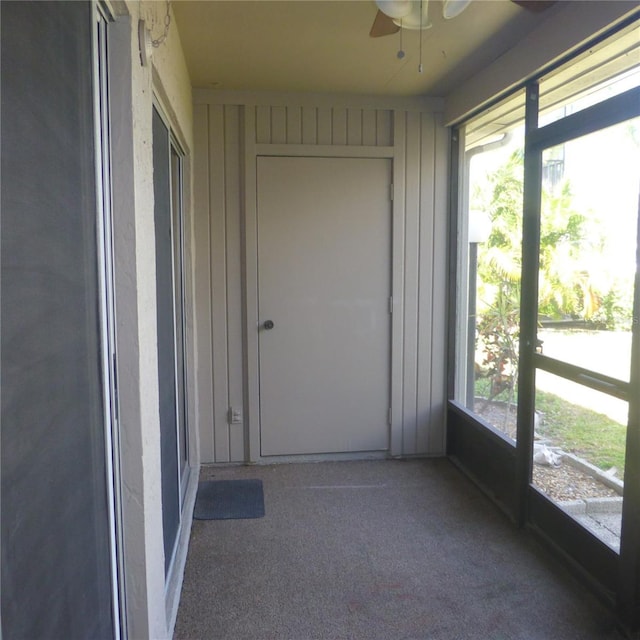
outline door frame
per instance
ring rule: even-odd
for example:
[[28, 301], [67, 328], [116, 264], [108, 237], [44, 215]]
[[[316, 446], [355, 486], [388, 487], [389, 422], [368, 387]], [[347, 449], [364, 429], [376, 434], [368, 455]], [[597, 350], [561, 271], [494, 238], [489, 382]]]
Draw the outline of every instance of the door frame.
[[[258, 168], [257, 191], [258, 195], [258, 261], [260, 276], [258, 299], [260, 313], [258, 331], [261, 336], [258, 340], [260, 352], [259, 360], [260, 370], [260, 409], [261, 457], [267, 459], [281, 460], [288, 457], [297, 459], [321, 456], [358, 457], [360, 456], [371, 457], [387, 456], [390, 448], [390, 416], [389, 418], [391, 383], [391, 321], [392, 315], [390, 305], [392, 287], [391, 276], [392, 257], [391, 253], [392, 231], [392, 199], [389, 186], [392, 182], [392, 161], [388, 158], [370, 158], [338, 157], [334, 155], [329, 157], [289, 156], [258, 155], [256, 159]], [[367, 225], [368, 213], [375, 213], [371, 221], [377, 231], [375, 242], [381, 242], [377, 249], [366, 251], [372, 261], [366, 270], [370, 279], [373, 272], [377, 273], [375, 279], [368, 281], [370, 287], [376, 287], [375, 298], [376, 315], [384, 325], [384, 329], [370, 345], [371, 352], [384, 359], [384, 364], [376, 362], [375, 388], [379, 390], [374, 393], [375, 415], [370, 413], [371, 407], [363, 409], [346, 421], [352, 425], [359, 424], [360, 428], [350, 432], [350, 427], [345, 426], [346, 432], [351, 433], [354, 439], [348, 438], [342, 441], [343, 446], [336, 446], [340, 439], [345, 437], [345, 429], [339, 429], [340, 433], [334, 432], [335, 437], [327, 438], [327, 432], [320, 436], [324, 444], [317, 442], [313, 434], [316, 430], [308, 425], [301, 431], [294, 429], [299, 436], [308, 444], [299, 443], [302, 449], [306, 447], [312, 451], [283, 453], [279, 445], [275, 447], [276, 451], [264, 452], [274, 448], [274, 438], [279, 429], [280, 419], [273, 415], [276, 403], [264, 403], [273, 387], [264, 380], [265, 373], [270, 380], [265, 366], [269, 367], [267, 360], [273, 363], [272, 358], [279, 362], [281, 368], [283, 363], [278, 360], [279, 354], [289, 350], [282, 344], [274, 350], [272, 339], [277, 341], [277, 337], [267, 338], [263, 330], [263, 324], [269, 313], [279, 313], [275, 311], [268, 312], [266, 307], [277, 309], [279, 305], [273, 306], [273, 295], [278, 296], [279, 284], [286, 283], [288, 268], [285, 263], [279, 263], [283, 269], [275, 280], [271, 277], [265, 280], [265, 275], [271, 261], [270, 256], [281, 252], [279, 246], [283, 237], [279, 231], [275, 237], [268, 231], [271, 226], [271, 213], [279, 211], [282, 205], [267, 206], [266, 201], [270, 199], [270, 194], [289, 192], [298, 178], [305, 176], [316, 184], [322, 175], [321, 182], [331, 181], [325, 172], [329, 172], [343, 187], [352, 184], [351, 177], [344, 182], [344, 175], [352, 175], [351, 171], [355, 171], [352, 177], [359, 180], [366, 174], [369, 183], [375, 185], [375, 190], [368, 196], [363, 196], [361, 192], [351, 192], [352, 205], [345, 208], [341, 198], [332, 197], [328, 206], [345, 212], [353, 210], [364, 197], [370, 204], [361, 209], [354, 219], [358, 221], [357, 227], [351, 227], [346, 239], [351, 238], [350, 245], [357, 237], [360, 229]], [[297, 191], [296, 202], [300, 196], [309, 203], [307, 213], [316, 218], [315, 229], [322, 229], [331, 221], [337, 218], [330, 216], [326, 220], [323, 215], [314, 216], [314, 201], [308, 201], [306, 191]], [[310, 378], [315, 382], [303, 392], [303, 396], [310, 394], [309, 401], [313, 402], [311, 397], [316, 397], [315, 392], [322, 380], [327, 380], [325, 371], [316, 370], [321, 378]], [[339, 388], [349, 387], [349, 380], [342, 378]], [[359, 416], [364, 411], [368, 417], [365, 422], [358, 422]], [[285, 448], [293, 444], [286, 438], [281, 442]], [[340, 421], [337, 415], [328, 421], [337, 425]], [[359, 404], [367, 404], [367, 398], [361, 395]], [[349, 349], [350, 340], [343, 344], [343, 349]], [[293, 171], [296, 177], [292, 182], [289, 171]], [[368, 347], [365, 351], [355, 351], [362, 355], [370, 351]], [[350, 260], [343, 268], [349, 271]], [[355, 443], [363, 438], [368, 441], [368, 445], [362, 441]], [[326, 258], [323, 252], [315, 256]], [[289, 384], [297, 384], [291, 378]], [[302, 282], [297, 277], [298, 287]], [[322, 353], [326, 353], [326, 348], [321, 348]], [[372, 439], [378, 443], [373, 447]], [[287, 324], [286, 318], [282, 318], [283, 323]], [[330, 333], [335, 339], [338, 334]], [[303, 390], [298, 388], [294, 395]], [[270, 241], [266, 241], [266, 236], [271, 237]], [[364, 424], [369, 424], [371, 428], [366, 428]], [[333, 286], [329, 285], [330, 290], [335, 290]], [[312, 233], [307, 239], [314, 238]], [[306, 266], [302, 272], [308, 272]], [[270, 184], [274, 179], [277, 184]], [[333, 257], [338, 261], [338, 254]], [[317, 444], [310, 444], [311, 439]], [[361, 218], [364, 212], [366, 219]], [[358, 277], [358, 288], [361, 283]], [[268, 280], [272, 286], [266, 285]], [[330, 433], [332, 427], [327, 427]], [[286, 166], [286, 173], [282, 172]], [[306, 277], [303, 282], [308, 282]], [[325, 340], [330, 340], [328, 335]], [[383, 376], [383, 380], [377, 377]], [[340, 297], [345, 294], [344, 290]]]
[[121, 474], [121, 441], [119, 411], [117, 367], [115, 289], [115, 262], [113, 233], [114, 217], [112, 197], [112, 185], [111, 105], [108, 88], [110, 82], [111, 68], [108, 52], [109, 30], [114, 17], [109, 7], [101, 2], [92, 4], [93, 87], [96, 173], [97, 236], [100, 320], [100, 332], [102, 363], [107, 484], [112, 573], [112, 605], [116, 640], [128, 638], [128, 625], [124, 578], [125, 574], [123, 504]]
[[[245, 461], [258, 462], [264, 459], [260, 451], [260, 428], [259, 358], [258, 329], [259, 325], [258, 302], [257, 172], [257, 157], [262, 156], [283, 156], [325, 158], [382, 158], [391, 160], [392, 184], [402, 184], [404, 179], [404, 145], [380, 147], [365, 146], [307, 145], [302, 144], [286, 145], [257, 144], [255, 140], [256, 120], [255, 110], [244, 109], [244, 182], [243, 187], [244, 205], [242, 225], [243, 273], [243, 329], [245, 388], [244, 404], [246, 408]], [[391, 290], [392, 302], [390, 348], [390, 425], [389, 450], [382, 455], [394, 457], [402, 455], [402, 375], [403, 357], [402, 353], [404, 300], [403, 292], [404, 284], [404, 190], [396, 188], [392, 195], [391, 254]], [[358, 454], [323, 454], [317, 457], [336, 459], [342, 456], [353, 458]], [[398, 134], [397, 127], [404, 126], [397, 121], [394, 125], [394, 134]], [[399, 135], [394, 135], [394, 140], [404, 139]]]

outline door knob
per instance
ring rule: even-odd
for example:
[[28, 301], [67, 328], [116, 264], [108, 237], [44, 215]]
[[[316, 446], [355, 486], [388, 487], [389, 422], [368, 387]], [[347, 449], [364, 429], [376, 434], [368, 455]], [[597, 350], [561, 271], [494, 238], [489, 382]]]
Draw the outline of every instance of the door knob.
[[263, 328], [266, 330], [270, 330], [274, 328], [274, 322], [271, 320], [266, 320], [263, 324]]

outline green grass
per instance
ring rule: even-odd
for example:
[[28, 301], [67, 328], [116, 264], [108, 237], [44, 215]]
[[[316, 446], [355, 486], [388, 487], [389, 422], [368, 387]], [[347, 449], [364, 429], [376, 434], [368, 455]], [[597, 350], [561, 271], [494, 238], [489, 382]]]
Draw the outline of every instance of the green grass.
[[543, 414], [543, 423], [539, 429], [542, 434], [567, 451], [572, 452], [605, 471], [615, 466], [618, 470], [618, 476], [623, 478], [626, 434], [626, 426], [619, 424], [607, 416], [571, 403], [551, 393], [538, 391], [536, 401], [536, 409]]
[[[538, 390], [536, 396], [536, 409], [542, 413], [542, 423], [538, 430], [540, 434], [551, 441], [555, 445], [584, 459], [605, 471], [615, 466], [618, 471], [617, 476], [623, 478], [626, 434], [626, 426], [616, 422], [607, 416], [571, 403], [556, 395]], [[486, 379], [478, 379], [476, 383], [476, 396], [487, 397], [490, 382]], [[507, 393], [501, 393], [495, 400], [507, 400]]]

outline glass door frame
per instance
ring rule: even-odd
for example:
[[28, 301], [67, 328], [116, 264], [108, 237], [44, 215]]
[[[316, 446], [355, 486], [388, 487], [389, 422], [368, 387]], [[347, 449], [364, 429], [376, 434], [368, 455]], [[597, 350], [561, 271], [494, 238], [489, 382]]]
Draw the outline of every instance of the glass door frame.
[[[518, 491], [518, 524], [532, 527], [562, 549], [611, 593], [619, 592], [618, 602], [638, 600], [629, 591], [638, 584], [638, 543], [640, 539], [640, 482], [640, 423], [638, 417], [640, 398], [637, 392], [640, 380], [638, 369], [639, 352], [638, 313], [640, 293], [638, 269], [635, 274], [634, 317], [632, 335], [633, 372], [629, 384], [592, 371], [564, 363], [537, 352], [538, 288], [542, 176], [542, 155], [546, 149], [604, 129], [640, 115], [640, 88], [633, 89], [540, 128], [537, 124], [539, 94], [537, 81], [527, 85], [527, 102], [524, 171], [523, 265], [521, 306], [518, 435], [516, 450]], [[538, 368], [629, 402], [630, 407], [627, 439], [623, 527], [620, 556], [563, 511], [532, 484], [532, 464], [535, 405], [535, 373]]]
[[[170, 575], [178, 547], [186, 497], [191, 471], [189, 452], [190, 442], [189, 433], [186, 329], [186, 305], [185, 290], [186, 286], [184, 248], [184, 150], [177, 138], [166, 110], [158, 96], [154, 95], [153, 114], [162, 130], [162, 140], [166, 147], [166, 154], [162, 157], [154, 152], [154, 160], [162, 164], [166, 174], [159, 178], [155, 175], [153, 180], [166, 178], [166, 183], [154, 183], [154, 188], [165, 189], [166, 202], [156, 199], [154, 215], [158, 224], [158, 207], [165, 208], [160, 215], [167, 214], [169, 241], [169, 256], [156, 256], [156, 262], [163, 257], [170, 261], [170, 291], [168, 296], [172, 311], [171, 346], [173, 350], [171, 373], [173, 380], [174, 407], [172, 417], [175, 422], [175, 451], [172, 442], [171, 450], [165, 449], [164, 455], [168, 458], [176, 455], [176, 467], [174, 476], [163, 479], [163, 490], [176, 490], [176, 495], [163, 495], [163, 502], [175, 497], [176, 523], [170, 523], [168, 518], [164, 525], [175, 524], [175, 531], [165, 531], [165, 579]], [[163, 503], [163, 513], [170, 508], [168, 503]], [[165, 435], [170, 435], [168, 430]]]
[[108, 505], [111, 530], [111, 547], [113, 610], [115, 640], [127, 640], [128, 629], [125, 584], [124, 533], [121, 456], [121, 442], [117, 372], [114, 246], [113, 235], [111, 119], [109, 96], [110, 67], [108, 53], [108, 30], [113, 18], [110, 7], [101, 0], [92, 3], [92, 21], [94, 117], [96, 160], [96, 200], [98, 215], [98, 248], [102, 362], [102, 372], [104, 383], [104, 404]]

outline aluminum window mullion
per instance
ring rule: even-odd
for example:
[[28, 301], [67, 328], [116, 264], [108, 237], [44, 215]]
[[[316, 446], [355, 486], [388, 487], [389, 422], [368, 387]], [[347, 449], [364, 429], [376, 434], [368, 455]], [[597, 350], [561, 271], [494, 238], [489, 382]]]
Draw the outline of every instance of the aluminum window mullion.
[[623, 505], [619, 573], [618, 606], [621, 614], [627, 623], [634, 628], [640, 627], [640, 548], [640, 536], [640, 200], [638, 206], [636, 257], [636, 268], [634, 292], [630, 381], [629, 416], [627, 431], [625, 462], [625, 494]]
[[593, 133], [640, 115], [640, 86], [624, 93], [577, 112], [536, 130], [531, 132], [527, 142], [531, 149], [544, 149], [562, 144], [574, 139]]
[[631, 395], [631, 389], [630, 384], [621, 380], [604, 375], [594, 371], [552, 358], [535, 352], [534, 357], [534, 365], [538, 368], [571, 381], [615, 397], [624, 401], [628, 401]]
[[[458, 263], [459, 253], [458, 233], [459, 225], [460, 193], [461, 177], [463, 181], [466, 176], [460, 176], [460, 167], [463, 145], [460, 140], [462, 133], [459, 127], [451, 131], [450, 148], [450, 180], [449, 187], [450, 209], [448, 234], [449, 245], [448, 289], [450, 293], [448, 297], [448, 321], [449, 332], [447, 343], [448, 362], [453, 363], [457, 362], [456, 357], [457, 330], [458, 326], [457, 321], [458, 299], [458, 273], [460, 268]], [[455, 398], [455, 391], [457, 371], [457, 366], [449, 366], [447, 370], [447, 397], [452, 400]]]
[[516, 475], [519, 495], [517, 520], [521, 527], [527, 522], [528, 502], [528, 493], [532, 475], [532, 464], [535, 404], [535, 369], [533, 358], [537, 341], [537, 314], [540, 226], [541, 187], [542, 169], [542, 152], [531, 145], [530, 140], [537, 130], [538, 123], [539, 89], [537, 81], [527, 86], [525, 106], [525, 137], [523, 203], [523, 228], [520, 321], [516, 463]]

